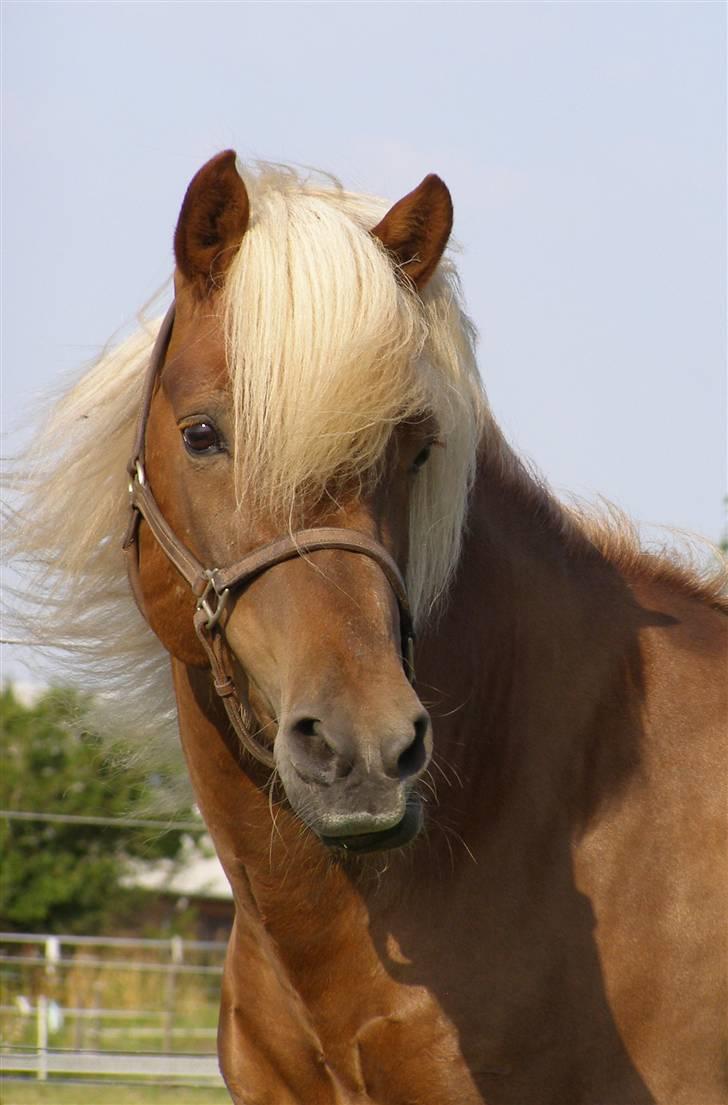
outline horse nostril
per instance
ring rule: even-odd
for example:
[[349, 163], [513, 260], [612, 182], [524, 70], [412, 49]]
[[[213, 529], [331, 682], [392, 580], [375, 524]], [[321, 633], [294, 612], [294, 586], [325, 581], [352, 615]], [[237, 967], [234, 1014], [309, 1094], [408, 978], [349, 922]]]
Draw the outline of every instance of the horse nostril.
[[298, 770], [311, 777], [328, 776], [333, 771], [336, 777], [347, 775], [351, 769], [351, 763], [339, 754], [335, 746], [327, 737], [325, 726], [321, 719], [303, 716], [293, 721], [286, 727], [292, 744], [293, 760]]
[[304, 717], [295, 722], [292, 726], [292, 731], [297, 733], [301, 736], [306, 737], [312, 737], [318, 735], [320, 724], [319, 719]]
[[425, 742], [429, 725], [427, 715], [422, 715], [414, 721], [414, 737], [412, 741], [403, 751], [397, 759], [397, 768], [400, 779], [403, 780], [415, 775], [424, 767], [427, 757]]

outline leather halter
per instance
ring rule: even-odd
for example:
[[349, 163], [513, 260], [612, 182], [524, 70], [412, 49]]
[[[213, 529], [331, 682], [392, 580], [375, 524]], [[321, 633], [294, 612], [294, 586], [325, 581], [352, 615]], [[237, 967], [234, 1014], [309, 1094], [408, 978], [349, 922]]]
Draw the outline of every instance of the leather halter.
[[222, 699], [232, 726], [245, 749], [261, 763], [270, 768], [274, 765], [272, 752], [256, 740], [252, 732], [254, 721], [249, 704], [242, 699], [233, 679], [220, 619], [232, 593], [238, 591], [256, 577], [279, 563], [320, 550], [333, 548], [366, 556], [379, 565], [393, 590], [399, 608], [403, 664], [409, 680], [414, 680], [413, 655], [414, 634], [404, 580], [396, 562], [382, 545], [364, 534], [346, 528], [324, 527], [301, 530], [257, 548], [229, 567], [207, 568], [181, 543], [161, 512], [148, 483], [144, 464], [146, 428], [157, 381], [168, 347], [175, 317], [174, 302], [162, 322], [151, 354], [132, 454], [127, 469], [129, 474], [130, 518], [123, 544], [131, 588], [140, 611], [146, 619], [139, 576], [139, 522], [144, 519], [162, 550], [190, 587], [197, 601], [193, 624], [211, 667], [215, 690]]

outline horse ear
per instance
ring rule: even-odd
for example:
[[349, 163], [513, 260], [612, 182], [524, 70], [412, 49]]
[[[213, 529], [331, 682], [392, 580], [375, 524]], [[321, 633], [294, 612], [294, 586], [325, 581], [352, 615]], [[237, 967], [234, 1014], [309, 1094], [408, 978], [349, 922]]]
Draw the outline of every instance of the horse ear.
[[453, 206], [448, 188], [436, 174], [430, 174], [412, 191], [396, 203], [371, 232], [395, 257], [399, 269], [418, 290], [422, 289], [433, 274], [442, 256], [451, 232], [453, 219]]
[[174, 237], [174, 250], [178, 270], [186, 278], [197, 285], [203, 295], [209, 294], [225, 273], [247, 229], [249, 218], [249, 200], [245, 185], [237, 171], [235, 150], [227, 150], [214, 157], [201, 168], [191, 182], [185, 195]]

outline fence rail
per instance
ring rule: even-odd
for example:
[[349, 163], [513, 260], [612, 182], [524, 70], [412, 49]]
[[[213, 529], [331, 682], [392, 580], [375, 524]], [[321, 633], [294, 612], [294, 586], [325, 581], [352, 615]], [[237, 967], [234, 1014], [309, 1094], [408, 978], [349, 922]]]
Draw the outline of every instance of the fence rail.
[[210, 1085], [222, 1085], [217, 1057], [212, 1055], [94, 1051], [89, 1050], [77, 1051], [50, 1048], [41, 1053], [34, 1050], [0, 1050], [0, 1068], [3, 1074], [34, 1074], [41, 1079], [51, 1074], [120, 1076], [142, 1078], [189, 1079], [209, 1081]]
[[[53, 967], [82, 967], [142, 972], [155, 972], [182, 974], [207, 974], [220, 975], [222, 968], [217, 966], [208, 966], [179, 963], [150, 963], [146, 961], [121, 961], [75, 957], [73, 958], [58, 958], [51, 961]], [[0, 964], [9, 964], [20, 963], [24, 965], [47, 966], [49, 961], [45, 956], [17, 956], [0, 954]]]
[[189, 940], [179, 936], [162, 939], [95, 936], [68, 934], [6, 933], [0, 932], [0, 943], [14, 943], [26, 945], [32, 944], [48, 946], [100, 946], [126, 948], [169, 949], [171, 955], [178, 946], [191, 951], [218, 951], [224, 954], [226, 947], [226, 942]]

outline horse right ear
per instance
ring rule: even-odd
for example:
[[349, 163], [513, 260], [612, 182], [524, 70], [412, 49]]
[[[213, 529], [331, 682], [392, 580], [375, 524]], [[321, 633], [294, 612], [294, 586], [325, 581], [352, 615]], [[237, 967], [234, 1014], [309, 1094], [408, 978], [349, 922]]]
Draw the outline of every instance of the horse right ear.
[[453, 206], [448, 188], [436, 174], [429, 174], [419, 186], [396, 203], [372, 231], [392, 256], [399, 271], [418, 291], [422, 290], [435, 271], [449, 239], [453, 223]]
[[190, 183], [184, 198], [174, 238], [174, 250], [177, 267], [182, 276], [195, 285], [202, 296], [210, 294], [219, 284], [244, 236], [249, 220], [249, 200], [245, 185], [237, 171], [235, 150], [227, 150], [214, 157], [201, 168]]

